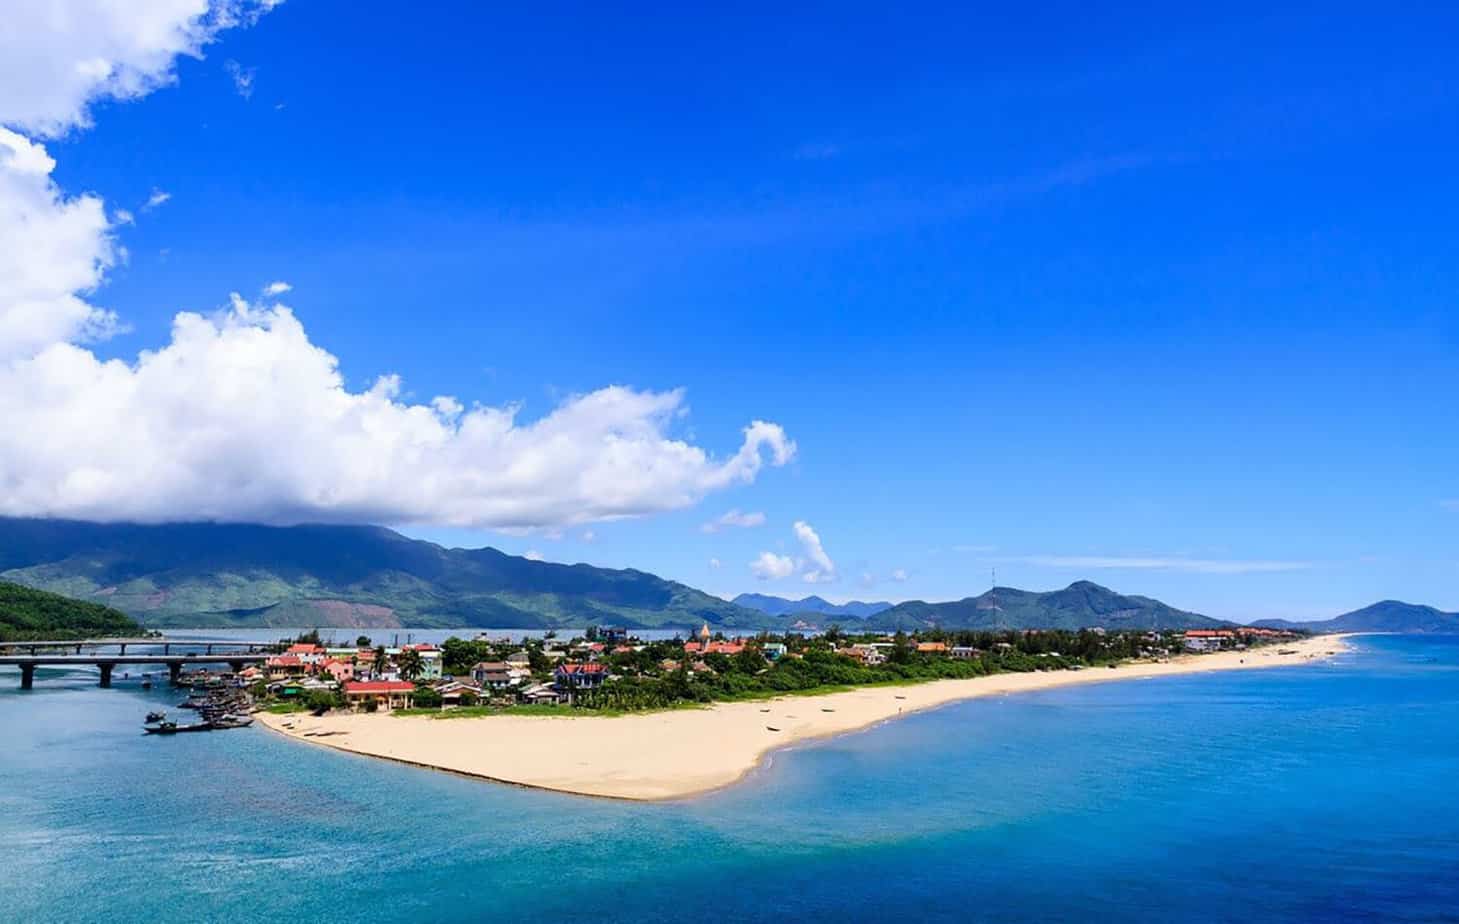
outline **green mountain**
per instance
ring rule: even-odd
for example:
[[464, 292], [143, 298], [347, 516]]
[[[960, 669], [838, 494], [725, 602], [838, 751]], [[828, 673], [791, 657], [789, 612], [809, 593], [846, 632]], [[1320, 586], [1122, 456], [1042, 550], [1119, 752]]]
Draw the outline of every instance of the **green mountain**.
[[[153, 627], [486, 627], [561, 628], [597, 623], [641, 628], [714, 626], [728, 631], [839, 623], [846, 629], [923, 628], [1180, 628], [1222, 625], [1217, 621], [1139, 596], [1124, 596], [1085, 580], [1046, 594], [1000, 587], [976, 597], [942, 603], [863, 604], [871, 613], [839, 612], [822, 600], [780, 601], [792, 609], [776, 614], [730, 602], [644, 572], [535, 561], [491, 549], [449, 549], [378, 527], [316, 525], [288, 527], [229, 524], [102, 524], [60, 520], [0, 518], [0, 578], [84, 600], [103, 602]], [[778, 598], [756, 597], [748, 601], [774, 607]], [[834, 612], [803, 612], [819, 601]]]
[[877, 625], [909, 630], [936, 627], [948, 629], [994, 629], [1049, 628], [1073, 630], [1096, 627], [1111, 629], [1171, 629], [1213, 627], [1229, 624], [1198, 614], [1179, 610], [1147, 597], [1122, 595], [1089, 581], [1078, 581], [1061, 590], [1045, 592], [1032, 592], [999, 586], [981, 595], [945, 603], [905, 602], [876, 614], [872, 619]]
[[0, 518], [0, 578], [82, 599], [101, 600], [151, 626], [561, 627], [611, 623], [634, 627], [697, 626], [704, 622], [728, 628], [755, 628], [766, 624], [765, 615], [644, 572], [532, 561], [491, 549], [448, 549], [377, 527], [311, 525], [290, 527], [225, 524], [101, 524], [59, 520]]
[[1302, 630], [1320, 633], [1341, 632], [1374, 632], [1459, 634], [1459, 613], [1441, 611], [1433, 607], [1390, 600], [1385, 600], [1328, 620], [1309, 622], [1294, 622], [1283, 620], [1263, 620], [1256, 624], [1261, 626]]
[[133, 635], [141, 631], [140, 625], [126, 615], [108, 606], [74, 599], [6, 581], [0, 581], [0, 641], [5, 641]]

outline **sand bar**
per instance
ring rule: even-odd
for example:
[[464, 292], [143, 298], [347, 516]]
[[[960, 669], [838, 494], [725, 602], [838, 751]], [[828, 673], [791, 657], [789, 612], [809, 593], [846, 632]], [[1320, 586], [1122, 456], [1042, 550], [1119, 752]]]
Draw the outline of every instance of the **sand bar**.
[[611, 717], [584, 715], [555, 717], [498, 715], [445, 720], [428, 717], [361, 713], [324, 716], [259, 714], [260, 723], [304, 742], [494, 781], [583, 795], [634, 800], [683, 798], [733, 784], [758, 765], [768, 752], [804, 740], [850, 732], [902, 715], [961, 700], [1091, 683], [1226, 670], [1243, 670], [1313, 663], [1348, 649], [1343, 636], [1329, 635], [1248, 651], [1185, 656], [1161, 663], [1134, 663], [1111, 668], [1009, 674], [899, 686], [879, 686], [815, 696], [791, 696], [762, 701], [717, 704], [703, 709], [676, 710]]

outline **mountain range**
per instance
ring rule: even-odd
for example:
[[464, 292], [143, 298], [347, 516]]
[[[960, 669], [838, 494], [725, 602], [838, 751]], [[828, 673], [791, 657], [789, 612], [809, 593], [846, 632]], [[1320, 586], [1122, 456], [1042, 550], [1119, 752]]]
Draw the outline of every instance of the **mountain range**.
[[[109, 607], [152, 627], [457, 627], [566, 628], [596, 623], [641, 628], [692, 628], [704, 623], [728, 631], [779, 630], [836, 623], [846, 629], [1197, 628], [1229, 624], [1143, 596], [1125, 595], [1085, 580], [1047, 593], [1000, 587], [958, 601], [832, 604], [817, 596], [795, 599], [744, 593], [731, 602], [643, 571], [537, 561], [489, 549], [450, 549], [379, 527], [322, 525], [284, 527], [205, 523], [140, 525], [29, 518], [0, 518], [0, 579]], [[1310, 623], [1263, 622], [1259, 624], [1322, 631], [1459, 631], [1459, 614], [1388, 600], [1329, 621]]]
[[1230, 624], [1203, 615], [1181, 610], [1147, 597], [1122, 595], [1089, 581], [1078, 581], [1063, 589], [1045, 592], [1033, 592], [1007, 587], [995, 587], [980, 595], [956, 601], [933, 603], [918, 601], [904, 602], [876, 614], [875, 621], [879, 626], [911, 630], [936, 626], [972, 629], [1002, 629], [1031, 627], [1065, 629], [1077, 629], [1096, 626], [1111, 629], [1209, 628]]
[[1274, 628], [1298, 629], [1322, 633], [1339, 632], [1381, 632], [1459, 634], [1459, 613], [1441, 611], [1433, 607], [1392, 600], [1385, 600], [1328, 620], [1309, 622], [1294, 622], [1283, 620], [1260, 620], [1256, 625]]
[[705, 622], [728, 628], [757, 628], [765, 615], [645, 572], [535, 561], [491, 549], [448, 549], [382, 528], [363, 526], [269, 526], [201, 523], [156, 525], [100, 524], [65, 520], [0, 518], [0, 578], [85, 600], [107, 603], [151, 626], [229, 627], [233, 626], [488, 627], [546, 628], [611, 623], [634, 627], [697, 626]]
[[774, 616], [787, 616], [800, 614], [845, 617], [865, 619], [894, 605], [889, 602], [879, 602], [849, 601], [843, 604], [834, 604], [817, 595], [812, 595], [796, 600], [788, 598], [754, 593], [743, 593], [733, 598], [732, 603]]

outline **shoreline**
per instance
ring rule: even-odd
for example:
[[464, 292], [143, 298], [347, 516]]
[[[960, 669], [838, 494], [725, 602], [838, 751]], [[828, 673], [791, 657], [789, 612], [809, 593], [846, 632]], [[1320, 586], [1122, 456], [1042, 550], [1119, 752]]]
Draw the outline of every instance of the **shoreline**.
[[1108, 668], [1003, 674], [905, 685], [877, 686], [829, 693], [715, 704], [702, 709], [661, 711], [614, 716], [486, 716], [444, 720], [429, 716], [347, 713], [316, 717], [303, 713], [255, 716], [264, 727], [304, 743], [497, 783], [578, 795], [634, 801], [658, 801], [691, 797], [734, 785], [764, 763], [768, 754], [802, 742], [858, 731], [906, 715], [970, 699], [1096, 683], [1231, 670], [1254, 670], [1314, 663], [1351, 650], [1345, 635], [1330, 635], [1245, 651], [1181, 656], [1166, 662], [1139, 662]]

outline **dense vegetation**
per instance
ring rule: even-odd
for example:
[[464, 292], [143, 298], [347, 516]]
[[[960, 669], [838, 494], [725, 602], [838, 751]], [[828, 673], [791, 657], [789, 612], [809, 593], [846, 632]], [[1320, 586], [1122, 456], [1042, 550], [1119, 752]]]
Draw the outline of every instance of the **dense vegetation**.
[[0, 580], [0, 641], [12, 641], [126, 635], [137, 635], [141, 630], [137, 623], [123, 613], [104, 605], [78, 600]]
[[[837, 631], [823, 636], [808, 639], [793, 635], [779, 639], [790, 647], [790, 654], [770, 664], [755, 645], [733, 655], [709, 653], [701, 659], [710, 671], [691, 672], [689, 661], [675, 643], [653, 643], [638, 651], [609, 655], [605, 660], [620, 678], [575, 700], [578, 708], [623, 711], [671, 707], [682, 703], [744, 700], [789, 693], [815, 693], [856, 686], [968, 678], [998, 673], [1073, 669], [1108, 664], [1142, 654], [1140, 637], [1127, 633], [1109, 637], [1090, 632], [991, 633], [987, 632], [921, 633], [917, 640], [945, 639], [949, 645], [967, 645], [980, 651], [970, 659], [955, 659], [943, 654], [919, 654], [911, 637], [897, 632], [884, 664], [868, 667], [832, 649], [848, 640]], [[653, 675], [665, 659], [678, 661], [676, 669]]]
[[[711, 653], [699, 656], [685, 651], [683, 642], [677, 639], [611, 647], [599, 656], [614, 678], [599, 689], [576, 694], [572, 708], [613, 713], [673, 707], [686, 704], [759, 698], [780, 694], [823, 692], [855, 686], [973, 677], [996, 673], [1073, 669], [1111, 665], [1123, 660], [1165, 654], [1181, 647], [1175, 636], [1133, 632], [1118, 633], [1050, 631], [1046, 632], [926, 631], [913, 636], [900, 632], [891, 637], [884, 663], [870, 667], [848, 656], [843, 649], [854, 643], [886, 642], [883, 634], [850, 635], [834, 629], [818, 637], [761, 635], [735, 654]], [[525, 650], [535, 678], [550, 680], [552, 667], [541, 640], [525, 639], [520, 645], [452, 638], [442, 645], [445, 674], [465, 676], [477, 661], [500, 661], [510, 650]], [[936, 642], [975, 649], [974, 658], [952, 658], [948, 652], [918, 652], [916, 642]], [[763, 653], [772, 643], [786, 646], [786, 655], [772, 662]]]

